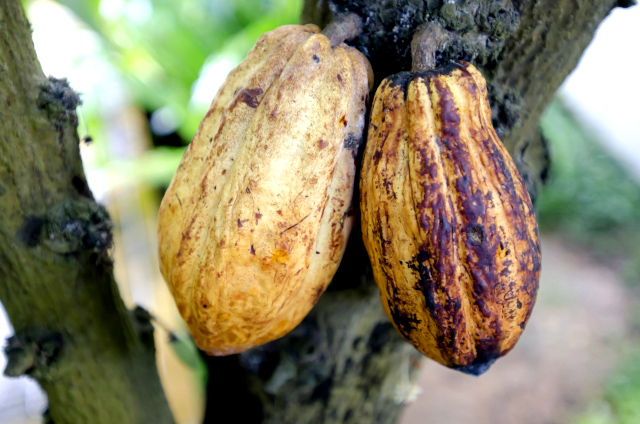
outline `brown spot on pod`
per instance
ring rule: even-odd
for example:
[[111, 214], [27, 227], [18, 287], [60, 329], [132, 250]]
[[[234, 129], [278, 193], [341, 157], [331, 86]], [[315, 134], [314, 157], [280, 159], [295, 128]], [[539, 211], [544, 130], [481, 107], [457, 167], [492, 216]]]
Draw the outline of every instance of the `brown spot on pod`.
[[263, 91], [260, 87], [255, 89], [245, 89], [240, 92], [238, 97], [239, 101], [243, 102], [252, 108], [257, 108], [259, 102], [258, 97], [263, 94]]
[[361, 173], [360, 192], [363, 237], [387, 314], [398, 331], [423, 354], [449, 367], [475, 375], [485, 372], [496, 359], [510, 351], [518, 339], [535, 303], [540, 269], [540, 254], [537, 224], [529, 196], [514, 163], [491, 126], [491, 112], [486, 96], [486, 84], [481, 74], [470, 64], [463, 62], [432, 71], [396, 74], [384, 80], [375, 94]]

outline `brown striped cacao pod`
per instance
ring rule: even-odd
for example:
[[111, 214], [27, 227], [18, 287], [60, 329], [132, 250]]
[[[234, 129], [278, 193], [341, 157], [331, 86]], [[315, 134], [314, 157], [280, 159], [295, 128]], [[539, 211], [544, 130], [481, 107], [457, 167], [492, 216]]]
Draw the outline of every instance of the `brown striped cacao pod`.
[[423, 354], [447, 366], [472, 374], [481, 374], [498, 358], [512, 349], [522, 332], [534, 306], [540, 269], [540, 249], [536, 219], [529, 196], [514, 163], [492, 127], [486, 84], [481, 74], [469, 62], [432, 71], [397, 74], [384, 80], [376, 92], [373, 104], [360, 182], [362, 226], [363, 236], [386, 312], [398, 331]]
[[211, 355], [224, 355], [240, 352], [283, 336], [302, 320], [329, 284], [341, 260], [353, 222], [351, 203], [355, 176], [355, 157], [363, 135], [366, 104], [372, 73], [367, 59], [356, 50], [345, 45], [333, 47], [317, 27], [292, 25], [278, 28], [262, 36], [245, 59], [228, 77], [211, 105], [186, 153], [164, 197], [159, 211], [158, 234], [161, 271], [198, 346]]

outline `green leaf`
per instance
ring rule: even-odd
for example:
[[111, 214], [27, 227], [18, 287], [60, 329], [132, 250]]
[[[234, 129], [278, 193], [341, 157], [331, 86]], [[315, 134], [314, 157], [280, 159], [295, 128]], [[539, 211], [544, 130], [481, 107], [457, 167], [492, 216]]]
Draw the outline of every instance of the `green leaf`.
[[179, 337], [171, 332], [169, 341], [171, 348], [183, 364], [184, 364], [195, 371], [203, 385], [205, 385], [208, 377], [208, 371], [199, 351], [190, 336], [185, 336], [183, 335]]

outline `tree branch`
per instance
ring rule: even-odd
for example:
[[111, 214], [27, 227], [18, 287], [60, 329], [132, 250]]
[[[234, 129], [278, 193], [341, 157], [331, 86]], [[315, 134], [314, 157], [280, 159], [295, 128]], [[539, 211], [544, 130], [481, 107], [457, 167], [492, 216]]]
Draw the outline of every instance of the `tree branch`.
[[169, 423], [173, 420], [156, 371], [154, 347], [142, 341], [118, 294], [108, 250], [111, 244], [111, 222], [105, 209], [94, 201], [86, 183], [78, 148], [76, 107], [81, 101], [65, 81], [45, 77], [37, 60], [31, 39], [31, 31], [19, 0], [0, 0], [0, 121], [3, 125], [0, 140], [0, 289], [0, 297], [16, 332], [5, 349], [9, 362], [5, 374], [12, 376], [27, 374], [36, 379], [48, 395], [50, 419], [56, 423]]

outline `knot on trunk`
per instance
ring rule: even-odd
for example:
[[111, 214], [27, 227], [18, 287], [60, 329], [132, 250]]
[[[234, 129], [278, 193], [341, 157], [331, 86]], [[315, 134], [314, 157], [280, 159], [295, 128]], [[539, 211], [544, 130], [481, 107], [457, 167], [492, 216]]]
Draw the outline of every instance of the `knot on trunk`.
[[61, 333], [48, 331], [40, 328], [30, 328], [19, 331], [13, 336], [7, 339], [7, 344], [4, 349], [8, 362], [4, 374], [9, 377], [17, 377], [23, 375], [28, 375], [38, 378], [45, 378], [50, 372], [52, 366], [60, 356], [63, 350], [64, 344], [64, 340]]

